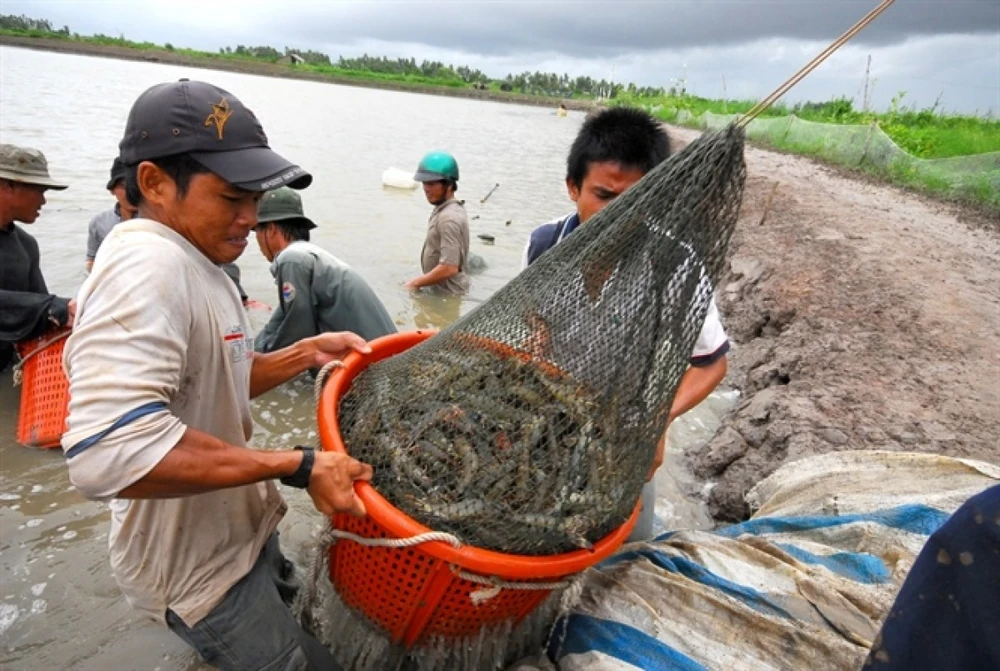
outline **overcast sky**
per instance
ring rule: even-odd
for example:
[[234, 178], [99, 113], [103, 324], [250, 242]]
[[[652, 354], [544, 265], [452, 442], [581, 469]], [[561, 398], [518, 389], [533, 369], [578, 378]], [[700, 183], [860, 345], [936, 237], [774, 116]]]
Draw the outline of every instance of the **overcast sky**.
[[[429, 2], [368, 0], [364, 2], [307, 1], [133, 0], [126, 2], [75, 0], [0, 1], [0, 12], [43, 18], [82, 34], [102, 33], [209, 50], [240, 44], [313, 49], [336, 56], [377, 55], [435, 60], [478, 68], [494, 77], [535, 69], [669, 88], [675, 80], [686, 79], [688, 91], [707, 97], [723, 97], [738, 98], [758, 98], [767, 94], [878, 3], [874, 0], [564, 0], [487, 2], [460, 0]], [[868, 55], [872, 56], [873, 104], [885, 109], [892, 97], [905, 90], [904, 102], [923, 109], [939, 100], [947, 110], [1000, 114], [1000, 0], [900, 0], [787, 96], [788, 101], [823, 100], [844, 95], [860, 101]]]

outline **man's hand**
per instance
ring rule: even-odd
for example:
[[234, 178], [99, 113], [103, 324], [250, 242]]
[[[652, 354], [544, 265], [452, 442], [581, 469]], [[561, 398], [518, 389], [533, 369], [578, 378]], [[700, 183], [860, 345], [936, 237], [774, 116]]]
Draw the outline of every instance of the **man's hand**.
[[350, 352], [355, 351], [365, 354], [370, 353], [371, 349], [363, 338], [351, 332], [328, 332], [304, 340], [313, 349], [314, 367], [321, 368], [331, 361], [343, 359]]
[[403, 283], [404, 287], [411, 291], [416, 291], [421, 288], [421, 284], [419, 282], [421, 278], [415, 278]]
[[366, 513], [365, 506], [354, 490], [353, 484], [357, 481], [370, 481], [373, 474], [372, 467], [342, 453], [317, 451], [315, 455], [315, 461], [307, 490], [317, 510], [327, 516], [340, 512], [346, 512], [362, 518]]

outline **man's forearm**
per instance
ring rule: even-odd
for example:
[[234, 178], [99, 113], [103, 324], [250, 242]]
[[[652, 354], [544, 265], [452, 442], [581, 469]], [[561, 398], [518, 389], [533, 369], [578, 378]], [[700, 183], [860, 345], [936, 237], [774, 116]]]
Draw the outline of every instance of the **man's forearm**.
[[671, 408], [670, 417], [671, 421], [695, 407], [711, 394], [724, 378], [727, 371], [727, 360], [725, 356], [706, 366], [692, 366], [687, 369], [679, 385]]
[[306, 339], [276, 351], [265, 353], [255, 353], [251, 369], [250, 390], [250, 397], [254, 398], [302, 373], [315, 365], [315, 352]]
[[156, 499], [186, 496], [288, 476], [296, 471], [302, 459], [302, 453], [298, 451], [258, 451], [231, 445], [208, 434], [189, 428], [178, 442], [151, 471], [138, 481], [120, 492], [117, 498], [130, 499]]
[[422, 287], [434, 285], [444, 281], [460, 272], [458, 266], [443, 264], [439, 264], [430, 271], [414, 280], [414, 285], [418, 287]]

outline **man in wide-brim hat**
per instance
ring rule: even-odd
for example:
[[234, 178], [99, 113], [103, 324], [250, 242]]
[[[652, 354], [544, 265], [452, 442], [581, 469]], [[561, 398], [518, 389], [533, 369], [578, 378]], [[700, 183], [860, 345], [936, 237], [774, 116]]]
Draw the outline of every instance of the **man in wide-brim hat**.
[[40, 269], [39, 249], [36, 240], [15, 222], [30, 224], [34, 223], [46, 201], [45, 192], [50, 189], [61, 190], [68, 187], [50, 177], [47, 159], [40, 150], [8, 144], [0, 144], [0, 372], [7, 367], [13, 358], [13, 344], [42, 334], [47, 328], [72, 325], [76, 305], [72, 300], [50, 294]]

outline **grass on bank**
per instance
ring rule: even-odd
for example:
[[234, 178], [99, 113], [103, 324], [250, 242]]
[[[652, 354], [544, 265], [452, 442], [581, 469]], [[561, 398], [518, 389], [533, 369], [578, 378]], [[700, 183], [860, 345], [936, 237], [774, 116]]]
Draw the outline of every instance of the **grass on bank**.
[[[762, 117], [775, 117], [793, 114], [804, 120], [823, 123], [868, 125], [875, 122], [900, 147], [918, 158], [933, 159], [1000, 151], [1000, 119], [989, 116], [951, 115], [942, 114], [934, 107], [918, 110], [904, 104], [905, 92], [900, 92], [894, 99], [889, 111], [881, 113], [855, 110], [850, 99], [841, 98], [822, 103], [805, 103], [790, 105], [778, 102], [763, 113]], [[716, 114], [745, 113], [757, 103], [753, 100], [726, 101], [706, 99], [693, 96], [669, 96], [654, 98], [632, 98], [623, 94], [617, 102], [647, 108], [664, 121], [674, 122], [682, 109], [698, 117], [706, 111]]]
[[[990, 117], [940, 114], [935, 108], [918, 110], [902, 105], [906, 93], [901, 92], [894, 99], [889, 111], [884, 113], [854, 110], [850, 99], [837, 99], [825, 103], [775, 104], [761, 116], [774, 118], [793, 114], [806, 121], [839, 125], [851, 124], [866, 125], [875, 124], [902, 149], [918, 159], [942, 159], [1000, 152], [1000, 120]], [[906, 187], [945, 199], [981, 206], [991, 213], [1000, 213], [1000, 159], [993, 161], [983, 156], [982, 167], [948, 175], [945, 168], [930, 170], [909, 160], [900, 160], [885, 166], [842, 157], [825, 149], [837, 140], [832, 128], [830, 136], [810, 142], [772, 138], [754, 140], [783, 151], [813, 157]], [[688, 96], [669, 96], [652, 99], [624, 97], [615, 103], [643, 107], [662, 120], [676, 124], [682, 110], [697, 118], [706, 111], [716, 114], [746, 113], [757, 101], [720, 101]]]

